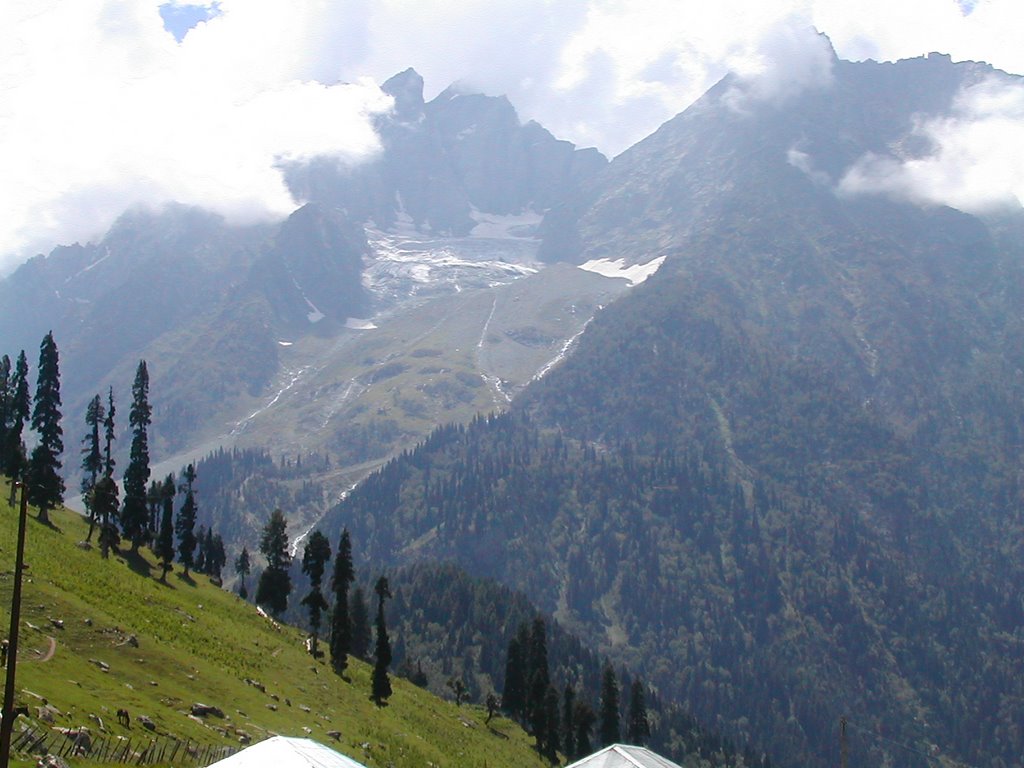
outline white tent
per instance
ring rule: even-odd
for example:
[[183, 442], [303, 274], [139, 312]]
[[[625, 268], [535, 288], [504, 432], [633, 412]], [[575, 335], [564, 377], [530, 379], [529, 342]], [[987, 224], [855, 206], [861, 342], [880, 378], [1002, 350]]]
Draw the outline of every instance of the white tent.
[[645, 748], [620, 744], [614, 744], [588, 756], [566, 767], [569, 768], [681, 768], [677, 764]]
[[229, 757], [212, 764], [209, 768], [366, 768], [362, 764], [311, 739], [276, 736], [253, 745]]

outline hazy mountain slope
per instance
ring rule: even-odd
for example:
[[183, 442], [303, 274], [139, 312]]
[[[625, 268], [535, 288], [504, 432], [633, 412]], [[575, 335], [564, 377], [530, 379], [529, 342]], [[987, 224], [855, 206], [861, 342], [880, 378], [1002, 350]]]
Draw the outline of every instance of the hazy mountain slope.
[[594, 149], [578, 150], [569, 142], [559, 141], [535, 122], [521, 125], [514, 109], [505, 97], [491, 97], [464, 91], [453, 85], [428, 103], [424, 102], [422, 77], [411, 68], [387, 80], [381, 88], [395, 99], [395, 111], [376, 120], [375, 126], [384, 148], [379, 158], [352, 169], [324, 159], [290, 166], [286, 177], [297, 197], [341, 208], [360, 221], [373, 221], [378, 228], [388, 229], [405, 220], [421, 231], [465, 235], [473, 228], [475, 210], [496, 214], [520, 213], [530, 208], [541, 212], [574, 191], [578, 183], [603, 167], [607, 160]]
[[703, 718], [717, 718], [789, 765], [824, 765], [832, 760], [841, 714], [856, 727], [856, 760], [916, 765], [945, 752], [967, 762], [1019, 764], [1022, 742], [1013, 724], [1024, 703], [1019, 664], [1024, 616], [1017, 597], [1024, 537], [1020, 512], [1021, 316], [1018, 212], [994, 224], [949, 208], [922, 208], [878, 197], [844, 198], [833, 193], [834, 177], [868, 150], [898, 152], [918, 110], [948, 107], [960, 85], [999, 75], [987, 67], [933, 57], [891, 65], [835, 63], [832, 88], [805, 92], [782, 106], [749, 102], [743, 112], [730, 108], [736, 84], [727, 79], [692, 108], [610, 164], [575, 203], [575, 217], [548, 216], [544, 231], [575, 261], [602, 257], [640, 263], [667, 254], [660, 273], [594, 317], [570, 359], [529, 389], [511, 416], [443, 432], [362, 485], [335, 511], [334, 520], [370, 537], [370, 557], [385, 563], [447, 557], [520, 589], [608, 651], [641, 664], [654, 683], [682, 695]]

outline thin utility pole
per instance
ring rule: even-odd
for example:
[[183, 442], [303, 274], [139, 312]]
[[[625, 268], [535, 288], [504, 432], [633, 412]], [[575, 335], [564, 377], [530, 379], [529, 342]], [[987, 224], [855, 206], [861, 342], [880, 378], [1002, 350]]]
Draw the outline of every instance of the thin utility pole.
[[840, 732], [841, 768], [848, 768], [848, 756], [847, 733], [847, 720], [845, 716], [840, 717]]
[[6, 665], [6, 678], [0, 724], [0, 768], [8, 768], [10, 760], [10, 748], [14, 722], [15, 678], [20, 618], [22, 574], [24, 563], [24, 550], [27, 515], [27, 498], [25, 483], [20, 481], [14, 485], [21, 488], [21, 494], [14, 580], [12, 594], [10, 624]]

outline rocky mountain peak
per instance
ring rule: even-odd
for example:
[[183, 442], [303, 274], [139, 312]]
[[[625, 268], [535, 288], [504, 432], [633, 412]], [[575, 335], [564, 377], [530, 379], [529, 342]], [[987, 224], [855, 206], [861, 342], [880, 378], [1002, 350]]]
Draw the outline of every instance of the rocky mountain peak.
[[395, 99], [395, 116], [400, 120], [415, 120], [422, 114], [424, 107], [424, 99], [423, 95], [424, 79], [411, 67], [389, 78], [380, 89]]

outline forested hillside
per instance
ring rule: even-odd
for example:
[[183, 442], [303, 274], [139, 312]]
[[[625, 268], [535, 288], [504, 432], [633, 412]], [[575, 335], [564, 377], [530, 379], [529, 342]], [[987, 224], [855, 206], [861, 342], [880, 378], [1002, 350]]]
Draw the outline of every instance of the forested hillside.
[[[1019, 210], [994, 219], [877, 196], [839, 194], [824, 185], [864, 151], [897, 153], [914, 126], [913, 109], [943, 110], [965, 88], [1004, 77], [982, 66], [931, 57], [892, 65], [836, 63], [831, 87], [804, 93], [782, 110], [770, 104], [732, 110], [727, 80], [686, 113], [611, 163], [561, 221], [548, 221], [566, 259], [621, 255], [638, 263], [666, 254], [660, 273], [597, 315], [566, 362], [532, 387], [508, 414], [444, 429], [361, 485], [332, 515], [367, 542], [367, 558], [378, 564], [448, 558], [519, 589], [594, 646], [629, 664], [667, 695], [679, 696], [705, 722], [721, 722], [739, 740], [764, 746], [787, 766], [834, 763], [840, 716], [851, 722], [851, 760], [922, 765], [939, 758], [1018, 765], [1022, 748], [1024, 610], [1020, 601], [1024, 531], [1020, 490], [1022, 269], [1012, 232], [1020, 230]], [[888, 99], [919, 85], [930, 94], [924, 101]], [[795, 146], [823, 173], [793, 160]]]

